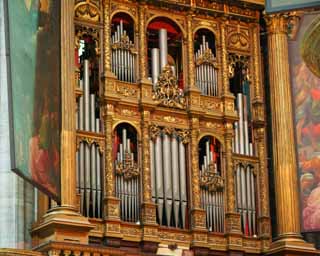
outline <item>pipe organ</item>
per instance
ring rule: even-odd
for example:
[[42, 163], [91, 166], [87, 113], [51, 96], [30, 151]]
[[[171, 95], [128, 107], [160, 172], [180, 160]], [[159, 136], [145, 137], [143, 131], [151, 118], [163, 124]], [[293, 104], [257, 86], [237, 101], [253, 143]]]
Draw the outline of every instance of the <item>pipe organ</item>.
[[[250, 157], [254, 157], [255, 155], [253, 144], [251, 106], [250, 91], [250, 87], [247, 64], [248, 58], [242, 56], [230, 55], [228, 60], [232, 63], [231, 66], [230, 75], [233, 79], [230, 86], [234, 86], [233, 91], [236, 97], [236, 103], [239, 120], [234, 123], [233, 153], [248, 156], [250, 162]], [[257, 190], [256, 187], [254, 165], [240, 163], [236, 165], [235, 179], [236, 179], [235, 185], [236, 191], [236, 207], [241, 216], [241, 226], [244, 234], [250, 236], [256, 236], [256, 204], [255, 199]]]
[[153, 202], [157, 203], [157, 219], [159, 224], [174, 227], [186, 228], [187, 208], [188, 201], [187, 198], [187, 187], [186, 150], [186, 139], [184, 138], [185, 134], [181, 131], [173, 129], [163, 128], [153, 126], [150, 130], [153, 138], [150, 142], [150, 155], [152, 198]]
[[121, 19], [119, 24], [117, 25], [115, 30], [111, 37], [112, 52], [111, 55], [112, 67], [112, 71], [116, 76], [118, 80], [131, 83], [136, 83], [136, 53], [134, 44], [127, 33], [128, 32], [124, 29], [123, 20]]
[[140, 204], [139, 195], [139, 173], [140, 175], [137, 159], [137, 146], [136, 135], [133, 131], [133, 128], [129, 129], [126, 127], [120, 127], [115, 131], [115, 140], [114, 144], [115, 154], [114, 156], [115, 160], [114, 164], [115, 168], [116, 178], [116, 195], [120, 200], [120, 213], [122, 221], [134, 222], [138, 222], [140, 218], [139, 215]]
[[76, 127], [79, 132], [77, 150], [76, 162], [77, 174], [77, 191], [80, 196], [80, 212], [86, 216], [97, 218], [102, 218], [102, 201], [103, 197], [102, 182], [103, 173], [102, 170], [102, 156], [99, 144], [93, 140], [90, 142], [85, 136], [94, 136], [101, 133], [101, 128], [99, 104], [99, 84], [96, 79], [97, 68], [95, 48], [95, 43], [92, 37], [82, 32], [82, 37], [77, 38], [79, 43], [76, 52], [76, 66], [79, 68], [76, 75], [79, 95], [77, 99]]
[[207, 40], [205, 35], [202, 35], [202, 41], [199, 48], [195, 53], [196, 75], [196, 83], [198, 87], [203, 95], [214, 96], [218, 96], [218, 73], [216, 61], [216, 58], [211, 48], [209, 48], [209, 44]]
[[265, 147], [264, 94], [260, 71], [259, 11], [253, 0], [235, 1], [184, 0], [180, 1], [75, 0], [75, 85], [76, 123], [74, 129], [76, 140], [75, 192], [78, 197], [79, 210], [95, 228], [80, 233], [96, 246], [113, 247], [125, 253], [149, 255], [177, 255], [183, 250], [190, 251], [195, 255], [260, 255], [266, 251], [270, 243], [270, 222], [268, 210], [268, 176]]
[[221, 172], [221, 168], [220, 143], [213, 137], [206, 136], [200, 140], [199, 147], [199, 156], [200, 176], [201, 198], [201, 206], [206, 212], [206, 224], [209, 231], [218, 232], [224, 232], [224, 197], [223, 193], [224, 183]]

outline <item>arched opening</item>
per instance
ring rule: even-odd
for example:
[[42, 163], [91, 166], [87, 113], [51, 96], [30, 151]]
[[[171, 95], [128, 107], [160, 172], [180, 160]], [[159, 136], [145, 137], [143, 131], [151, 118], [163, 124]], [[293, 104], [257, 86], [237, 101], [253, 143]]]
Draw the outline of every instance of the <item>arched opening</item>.
[[199, 143], [199, 163], [201, 195], [201, 206], [206, 212], [206, 221], [207, 229], [211, 232], [224, 232], [224, 198], [223, 193], [224, 181], [222, 177], [221, 152], [221, 145], [219, 141], [215, 137], [211, 136], [204, 136]]
[[173, 76], [175, 76], [178, 80], [179, 88], [184, 89], [183, 75], [182, 54], [182, 33], [179, 27], [176, 23], [169, 19], [165, 17], [157, 17], [151, 21], [148, 25], [147, 29], [148, 51], [148, 65], [149, 77], [151, 77], [154, 87], [157, 85], [158, 78], [161, 73], [163, 68], [168, 65], [171, 67]]
[[116, 195], [120, 200], [120, 214], [121, 220], [131, 222], [138, 222], [140, 218], [140, 200], [139, 196], [140, 186], [140, 173], [138, 157], [137, 131], [134, 127], [127, 123], [121, 123], [115, 128], [114, 133], [113, 153], [114, 167], [116, 179]]
[[230, 54], [229, 57], [230, 87], [230, 91], [234, 94], [235, 98], [235, 105], [238, 112], [239, 120], [235, 122], [234, 127], [233, 150], [234, 153], [252, 156], [254, 155], [254, 147], [253, 128], [252, 119], [251, 100], [250, 83], [248, 71], [248, 66], [249, 58], [244, 56], [234, 55], [236, 54]]
[[216, 55], [215, 38], [214, 33], [207, 29], [199, 29], [194, 36], [194, 49], [196, 73], [196, 84], [200, 90], [203, 95], [214, 96], [218, 96], [218, 72], [216, 59]]
[[132, 83], [136, 82], [136, 72], [137, 68], [136, 61], [136, 53], [134, 36], [134, 22], [131, 16], [125, 13], [121, 12], [114, 15], [111, 22], [111, 47], [112, 51], [111, 58], [111, 66], [112, 72], [116, 75], [117, 79], [123, 81]]

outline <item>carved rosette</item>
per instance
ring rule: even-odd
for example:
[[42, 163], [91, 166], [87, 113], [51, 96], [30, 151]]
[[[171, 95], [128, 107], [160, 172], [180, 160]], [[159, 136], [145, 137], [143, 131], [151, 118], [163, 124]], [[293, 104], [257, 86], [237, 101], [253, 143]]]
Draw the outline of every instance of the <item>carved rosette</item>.
[[166, 65], [162, 70], [161, 75], [160, 73], [159, 79], [155, 87], [153, 94], [153, 100], [157, 102], [159, 104], [167, 107], [171, 107], [175, 108], [184, 109], [186, 108], [186, 102], [183, 91], [178, 86], [177, 79], [174, 75], [172, 71], [172, 68], [168, 65]]

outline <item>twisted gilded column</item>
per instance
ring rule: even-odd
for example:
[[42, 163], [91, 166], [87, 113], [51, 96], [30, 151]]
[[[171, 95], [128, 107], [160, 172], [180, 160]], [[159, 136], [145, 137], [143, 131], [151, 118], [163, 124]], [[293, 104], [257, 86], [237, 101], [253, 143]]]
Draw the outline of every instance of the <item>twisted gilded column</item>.
[[147, 80], [146, 69], [146, 58], [147, 60], [146, 51], [146, 37], [145, 18], [145, 9], [146, 9], [145, 5], [141, 4], [140, 6], [139, 4], [139, 66], [140, 76], [139, 74], [140, 81], [142, 81]]
[[110, 39], [110, 0], [104, 0], [103, 3], [103, 33], [104, 37], [103, 41], [104, 53], [104, 70], [106, 74], [110, 74], [111, 72], [111, 63], [110, 58], [111, 56]]
[[276, 250], [280, 247], [285, 252], [287, 247], [300, 245], [305, 251], [299, 255], [308, 255], [314, 251], [313, 247], [303, 241], [300, 234], [300, 222], [297, 171], [294, 132], [292, 103], [288, 56], [288, 39], [287, 35], [288, 23], [288, 19], [287, 15], [281, 14], [274, 14], [266, 17], [268, 33], [269, 64], [270, 82], [270, 92], [272, 116], [272, 133], [274, 173], [277, 225], [277, 234], [279, 238], [271, 247], [271, 251]]
[[[239, 235], [241, 234], [241, 227], [240, 214], [236, 212], [235, 207], [235, 203], [234, 174], [232, 154], [232, 147], [233, 129], [233, 125], [231, 122], [225, 123], [225, 145], [224, 154], [225, 174], [226, 206], [226, 234]], [[229, 243], [232, 243], [232, 239], [229, 239]]]
[[187, 51], [188, 67], [189, 87], [190, 90], [194, 89], [198, 90], [195, 83], [195, 74], [194, 55], [194, 41], [193, 37], [192, 20], [192, 14], [189, 14], [187, 17]]
[[227, 44], [226, 40], [227, 36], [226, 32], [226, 28], [225, 24], [221, 24], [220, 29], [221, 27], [221, 55], [222, 61], [221, 59], [222, 69], [222, 85], [220, 89], [222, 95], [226, 95], [230, 94], [229, 84], [228, 69], [228, 61]]

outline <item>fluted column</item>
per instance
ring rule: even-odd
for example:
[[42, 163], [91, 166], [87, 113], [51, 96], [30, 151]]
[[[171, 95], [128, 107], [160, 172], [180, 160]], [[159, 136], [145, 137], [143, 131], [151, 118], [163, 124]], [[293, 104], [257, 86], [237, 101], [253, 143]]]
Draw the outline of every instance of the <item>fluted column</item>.
[[269, 64], [270, 80], [271, 107], [272, 113], [273, 149], [273, 153], [276, 200], [277, 222], [277, 230], [279, 236], [300, 236], [299, 206], [297, 172], [295, 148], [294, 132], [292, 106], [288, 57], [287, 19], [283, 14], [271, 15], [267, 20], [268, 32]]
[[[87, 219], [78, 213], [76, 205], [76, 132], [75, 121], [74, 78], [74, 0], [61, 1], [61, 92], [61, 173], [60, 177], [61, 181], [61, 205], [54, 207], [50, 210], [32, 228], [32, 237], [35, 245], [41, 244], [50, 240], [55, 241], [76, 240], [84, 244], [88, 243], [89, 232], [94, 226], [89, 223]], [[72, 232], [79, 226], [82, 227], [77, 229], [77, 233]]]
[[61, 71], [62, 69], [61, 78], [61, 98], [62, 104], [61, 117], [62, 121], [61, 138], [61, 205], [73, 208], [76, 208], [76, 165], [75, 158], [76, 152], [75, 141], [76, 137], [75, 122], [74, 82], [74, 35], [74, 0], [70, 1], [61, 1]]
[[277, 223], [277, 234], [279, 239], [272, 244], [268, 254], [274, 255], [278, 255], [279, 251], [283, 251], [281, 255], [292, 255], [289, 250], [293, 250], [299, 246], [300, 255], [314, 255], [317, 253], [312, 244], [305, 243], [301, 238], [300, 229], [300, 217], [296, 157], [293, 118], [291, 91], [288, 56], [288, 39], [287, 35], [288, 23], [288, 16], [283, 14], [274, 14], [266, 17], [268, 33], [270, 93], [272, 117], [272, 136], [273, 160]]

